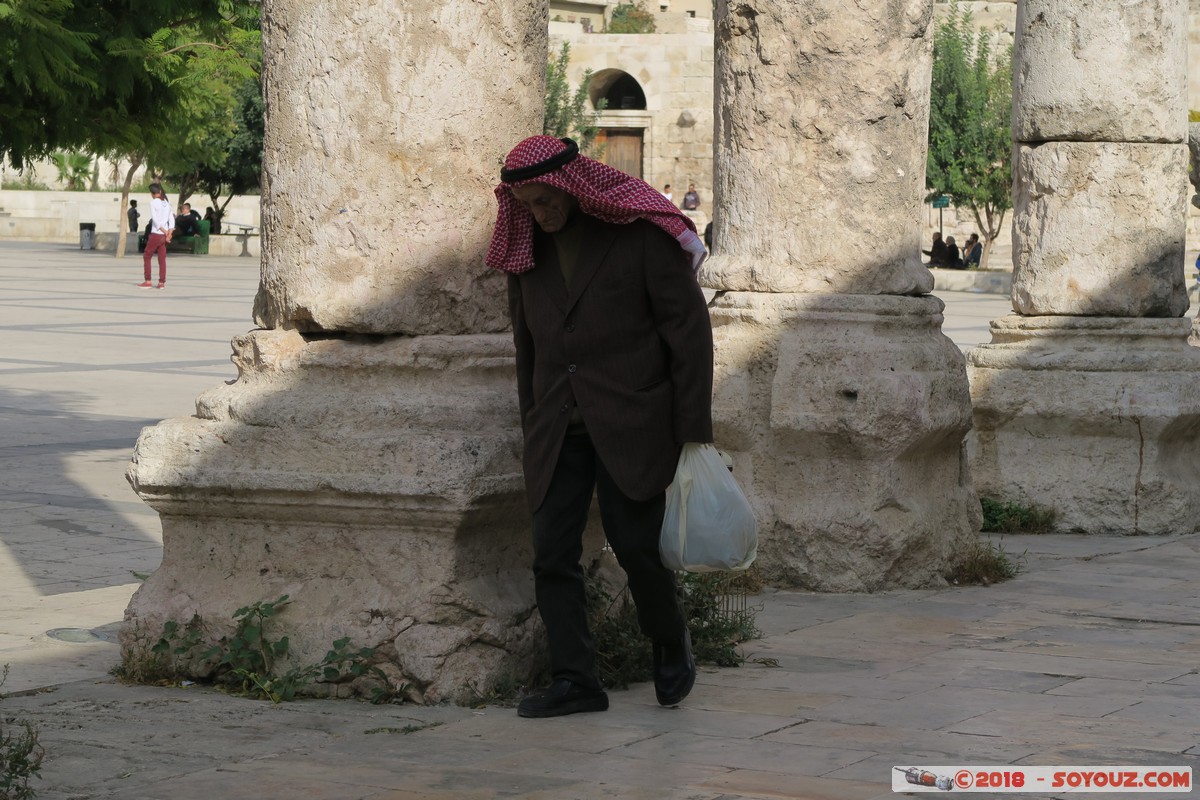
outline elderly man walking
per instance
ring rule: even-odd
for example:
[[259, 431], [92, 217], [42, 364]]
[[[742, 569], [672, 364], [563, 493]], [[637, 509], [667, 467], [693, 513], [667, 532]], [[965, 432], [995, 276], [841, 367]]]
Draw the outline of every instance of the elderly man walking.
[[666, 489], [673, 479], [682, 444], [711, 442], [712, 334], [706, 303], [694, 276], [705, 253], [691, 221], [650, 185], [580, 154], [573, 140], [537, 135], [521, 142], [507, 157], [496, 193], [499, 209], [487, 264], [508, 273], [509, 307], [516, 350], [519, 405], [524, 435], [524, 475], [532, 518], [536, 599], [549, 641], [552, 686], [521, 701], [517, 712], [525, 718], [607, 710], [609, 700], [600, 683], [587, 620], [582, 566], [582, 537], [594, 491], [606, 537], [628, 578], [642, 632], [652, 640], [656, 697], [661, 705], [676, 705], [688, 695], [696, 678], [690, 640], [673, 573], [662, 565], [657, 549]]

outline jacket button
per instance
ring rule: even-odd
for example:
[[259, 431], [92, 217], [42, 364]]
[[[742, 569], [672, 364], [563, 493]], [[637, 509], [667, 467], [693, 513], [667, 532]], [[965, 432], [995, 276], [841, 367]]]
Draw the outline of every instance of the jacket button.
[[574, 373], [578, 370], [575, 364], [570, 364], [568, 367], [568, 372], [570, 373]]
[[573, 332], [575, 329], [575, 325], [572, 323], [567, 323], [564, 329], [568, 332]]
[[561, 413], [567, 413], [570, 409], [569, 405], [568, 404], [564, 404], [561, 409], [560, 408]]

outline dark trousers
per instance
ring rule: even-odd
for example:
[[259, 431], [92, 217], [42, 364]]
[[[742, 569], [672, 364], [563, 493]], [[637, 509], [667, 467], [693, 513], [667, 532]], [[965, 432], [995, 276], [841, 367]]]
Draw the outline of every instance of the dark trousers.
[[590, 687], [599, 688], [593, 644], [587, 622], [582, 556], [582, 538], [592, 497], [596, 493], [605, 535], [628, 579], [642, 632], [655, 641], [673, 643], [682, 639], [686, 624], [676, 589], [674, 573], [663, 566], [657, 549], [664, 512], [664, 493], [646, 501], [636, 501], [622, 494], [601, 462], [585, 429], [567, 434], [545, 500], [533, 516], [534, 568], [536, 600], [548, 636], [552, 676]]

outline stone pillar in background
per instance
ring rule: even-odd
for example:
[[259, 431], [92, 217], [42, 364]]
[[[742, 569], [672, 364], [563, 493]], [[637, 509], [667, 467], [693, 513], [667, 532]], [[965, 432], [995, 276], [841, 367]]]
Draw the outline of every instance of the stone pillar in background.
[[291, 601], [271, 623], [273, 635], [289, 635], [295, 665], [319, 662], [334, 640], [349, 636], [353, 647], [371, 646], [390, 681], [429, 701], [487, 689], [499, 675], [527, 676], [540, 649], [529, 566], [527, 511], [522, 490], [518, 420], [503, 279], [482, 264], [495, 210], [492, 192], [504, 152], [540, 127], [547, 48], [545, 5], [534, 0], [391, 0], [368, 7], [354, 1], [266, 0], [263, 11], [266, 109], [263, 275], [254, 313], [262, 329], [233, 340], [239, 380], [201, 396], [195, 417], [166, 421], [142, 433], [128, 476], [140, 496], [162, 515], [165, 560], [130, 602], [123, 642], [127, 658], [144, 658], [167, 620], [202, 618], [209, 641], [230, 630], [234, 609], [287, 594]]
[[731, 291], [919, 295], [932, 291], [933, 277], [922, 265], [917, 221], [924, 185], [932, 45], [931, 6], [923, 0], [890, 3], [873, 0], [853, 9], [833, 0], [801, 4], [772, 0], [751, 5], [720, 0], [717, 6], [715, 165], [715, 192], [722, 206], [714, 224], [715, 258], [704, 275], [708, 286]]
[[1018, 11], [1014, 73], [1014, 310], [1019, 314], [992, 322], [993, 342], [970, 352], [969, 363], [977, 433], [973, 464], [980, 495], [1052, 508], [1062, 529], [1104, 533], [1186, 533], [1195, 529], [1200, 505], [1195, 480], [1200, 441], [1200, 401], [1195, 390], [1200, 353], [1187, 345], [1189, 326], [1183, 268], [1187, 181], [1186, 74], [1187, 0], [1101, 1], [1084, 4], [1063, 0], [1024, 0]]
[[1191, 155], [1191, 165], [1190, 180], [1197, 194], [1192, 197], [1192, 203], [1195, 207], [1200, 208], [1200, 122], [1189, 125], [1189, 147]]
[[450, 334], [505, 330], [508, 322], [503, 280], [479, 266], [490, 235], [498, 160], [521, 138], [540, 129], [539, 77], [544, 71], [546, 34], [527, 29], [542, 15], [535, 0], [504, 0], [495, 4], [426, 0], [369, 4], [344, 1], [312, 4], [277, 0], [265, 16], [266, 152], [275, 155], [264, 162], [262, 283], [255, 306], [256, 321], [265, 328], [293, 327], [301, 331], [350, 331], [370, 333]]
[[966, 471], [964, 439], [972, 420], [963, 356], [940, 331], [942, 303], [929, 295], [933, 278], [920, 262], [918, 223], [924, 186], [932, 40], [932, 5], [924, 0], [803, 3], [769, 0], [751, 5], [723, 1], [717, 3], [715, 252], [701, 280], [719, 292], [712, 309], [717, 355], [715, 410], [717, 443], [735, 453], [735, 470], [762, 520], [759, 565], [776, 582], [823, 590], [866, 590], [937, 583], [978, 530], [978, 505]]

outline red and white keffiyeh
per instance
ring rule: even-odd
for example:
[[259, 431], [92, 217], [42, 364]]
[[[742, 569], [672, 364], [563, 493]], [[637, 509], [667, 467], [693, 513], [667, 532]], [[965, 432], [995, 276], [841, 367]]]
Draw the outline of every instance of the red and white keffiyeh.
[[544, 183], [568, 192], [576, 198], [582, 212], [612, 224], [627, 224], [642, 217], [667, 232], [678, 241], [689, 257], [693, 274], [697, 274], [707, 253], [696, 232], [695, 224], [663, 195], [647, 183], [600, 162], [578, 154], [574, 141], [542, 135], [526, 138], [507, 155], [502, 173], [502, 182], [494, 189], [499, 208], [493, 235], [486, 258], [488, 267], [518, 275], [533, 268], [533, 233], [535, 222], [533, 214], [513, 197], [511, 188], [531, 183]]

